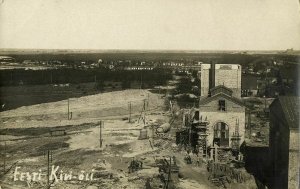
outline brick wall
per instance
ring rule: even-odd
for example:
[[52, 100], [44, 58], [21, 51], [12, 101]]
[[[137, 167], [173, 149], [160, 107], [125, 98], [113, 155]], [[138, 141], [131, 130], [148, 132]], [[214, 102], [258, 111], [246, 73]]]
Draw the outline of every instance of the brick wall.
[[223, 85], [233, 90], [233, 96], [240, 98], [241, 96], [241, 69], [229, 69], [231, 70], [216, 69], [215, 74], [215, 86], [222, 85]]
[[209, 88], [209, 69], [202, 69], [201, 71], [201, 75], [200, 79], [201, 83], [201, 96], [208, 96]]
[[245, 107], [239, 105], [231, 101], [225, 99], [226, 107], [226, 111], [219, 111], [218, 108], [218, 101], [222, 99], [225, 100], [221, 97], [220, 97], [215, 100], [211, 102], [204, 105], [200, 106], [200, 117], [201, 115], [203, 120], [207, 117], [208, 122], [209, 120], [208, 139], [208, 145], [213, 145], [214, 125], [219, 122], [223, 122], [227, 124], [229, 128], [229, 146], [231, 146], [231, 138], [235, 129], [236, 125], [236, 121], [238, 118], [239, 122], [239, 132], [241, 136], [241, 139], [240, 144], [244, 141], [245, 129]]

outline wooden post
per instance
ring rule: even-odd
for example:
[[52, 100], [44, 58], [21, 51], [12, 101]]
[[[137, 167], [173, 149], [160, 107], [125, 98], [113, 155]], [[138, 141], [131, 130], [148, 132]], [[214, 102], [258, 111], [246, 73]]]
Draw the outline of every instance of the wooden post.
[[47, 150], [47, 187], [50, 188], [50, 152], [51, 151]]
[[149, 106], [150, 94], [148, 92], [147, 101], [147, 110], [149, 111], [150, 110]]
[[103, 121], [100, 121], [100, 128], [99, 132], [100, 136], [100, 148], [102, 148], [103, 139], [102, 138], [102, 129]]
[[143, 113], [144, 111], [143, 118], [144, 125], [145, 127], [146, 119], [145, 121], [146, 117], [146, 114], [145, 116], [146, 112], [146, 99], [144, 99], [143, 102], [144, 102], [143, 107]]
[[68, 120], [70, 120], [70, 115], [69, 110], [70, 112], [69, 103], [69, 97], [68, 99]]
[[4, 166], [3, 164], [4, 170], [4, 175], [6, 171], [6, 140], [4, 143]]
[[131, 102], [129, 102], [129, 119], [128, 120], [130, 124], [131, 122]]

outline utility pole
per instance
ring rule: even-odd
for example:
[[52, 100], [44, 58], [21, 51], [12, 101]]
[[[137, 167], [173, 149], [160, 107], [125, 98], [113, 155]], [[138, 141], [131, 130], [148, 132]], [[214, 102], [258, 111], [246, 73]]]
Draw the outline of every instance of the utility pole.
[[47, 188], [50, 188], [50, 152], [51, 151], [47, 150]]
[[131, 122], [131, 102], [129, 102], [129, 119], [128, 120], [130, 124]]
[[148, 92], [147, 99], [147, 108], [149, 112], [149, 104], [150, 94]]
[[145, 125], [145, 120], [146, 122], [145, 118], [146, 120], [146, 114], [145, 116], [146, 112], [146, 99], [144, 99], [143, 102], [144, 102], [143, 105], [143, 110], [144, 114], [143, 117], [144, 127]]
[[70, 114], [69, 101], [69, 97], [68, 99], [68, 120], [70, 120]]
[[100, 143], [100, 148], [102, 148], [103, 139], [102, 138], [102, 127], [104, 124], [104, 122], [102, 121], [100, 121], [99, 135], [100, 137], [99, 141]]
[[6, 171], [6, 140], [4, 143], [4, 166], [3, 164], [4, 171], [4, 175]]

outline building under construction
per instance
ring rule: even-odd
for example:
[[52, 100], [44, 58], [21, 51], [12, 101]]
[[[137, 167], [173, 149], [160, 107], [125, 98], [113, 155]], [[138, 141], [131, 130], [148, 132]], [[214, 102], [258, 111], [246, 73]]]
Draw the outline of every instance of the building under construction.
[[[189, 110], [185, 110], [183, 116], [183, 124], [184, 126], [182, 130], [177, 132], [177, 143], [190, 148], [194, 151], [199, 153], [203, 153], [204, 156], [212, 156], [215, 152], [211, 149], [216, 149], [234, 152], [238, 155], [239, 149], [245, 138], [245, 114], [246, 108], [240, 97], [240, 85], [241, 81], [240, 72], [240, 65], [218, 65], [213, 64], [207, 65], [205, 64], [201, 70], [201, 94], [199, 102], [199, 108], [194, 108]], [[224, 79], [222, 84], [220, 84], [221, 76], [230, 74], [231, 79]]]

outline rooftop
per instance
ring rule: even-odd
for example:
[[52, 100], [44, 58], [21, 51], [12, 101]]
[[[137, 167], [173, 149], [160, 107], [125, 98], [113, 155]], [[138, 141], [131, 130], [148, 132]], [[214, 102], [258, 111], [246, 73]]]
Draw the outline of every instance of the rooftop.
[[299, 103], [300, 97], [294, 96], [281, 96], [278, 98], [280, 103], [287, 122], [290, 128], [299, 129]]

